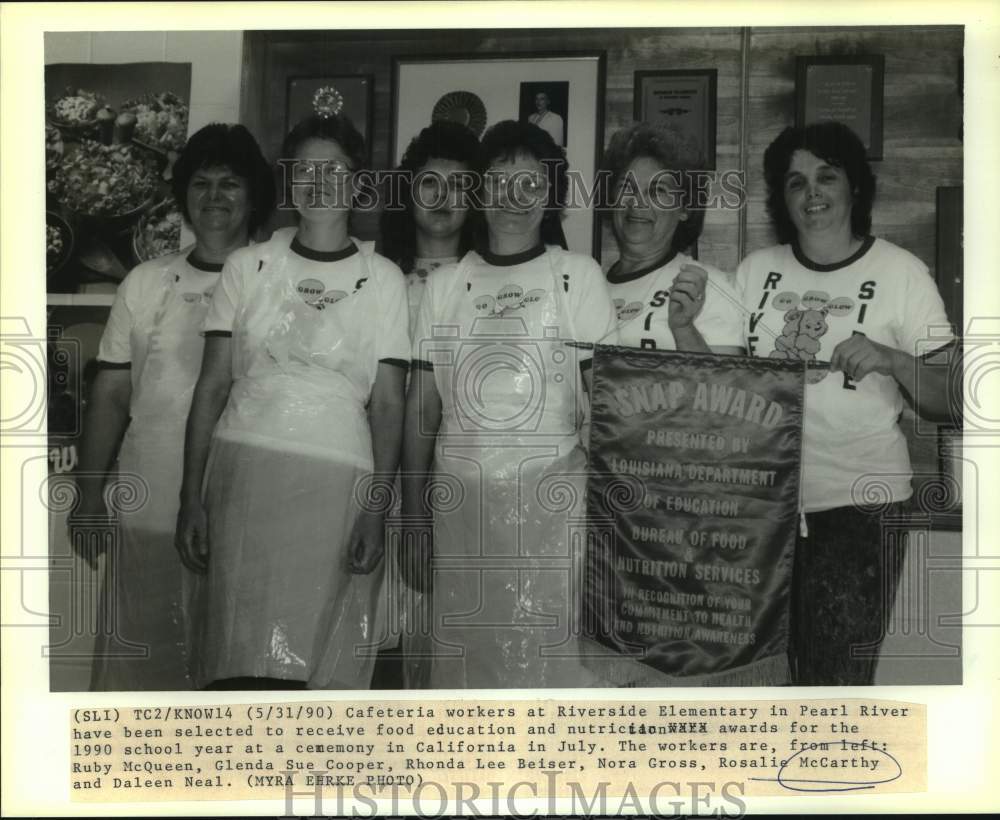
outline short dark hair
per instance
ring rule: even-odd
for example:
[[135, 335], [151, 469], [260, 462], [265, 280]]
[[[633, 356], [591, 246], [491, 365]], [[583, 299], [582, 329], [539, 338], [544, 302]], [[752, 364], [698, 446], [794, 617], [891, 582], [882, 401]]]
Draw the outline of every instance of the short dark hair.
[[[549, 186], [549, 194], [540, 228], [542, 243], [567, 247], [561, 223], [562, 213], [565, 207], [568, 187], [567, 170], [568, 165], [564, 149], [557, 145], [549, 133], [534, 124], [512, 120], [506, 120], [497, 123], [486, 131], [480, 144], [476, 168], [481, 176], [498, 160], [505, 161], [515, 160], [518, 155], [531, 156], [540, 162], [545, 169]], [[481, 243], [485, 241], [485, 224], [477, 218], [478, 238]]]
[[[409, 144], [403, 155], [398, 171], [402, 171], [398, 190], [401, 202], [389, 202], [390, 207], [383, 211], [380, 222], [380, 230], [384, 255], [396, 263], [406, 273], [413, 269], [416, 250], [416, 224], [413, 217], [412, 178], [432, 159], [452, 160], [465, 163], [472, 169], [475, 165], [479, 144], [477, 137], [469, 128], [457, 122], [437, 121], [422, 130]], [[463, 225], [459, 246], [459, 256], [463, 256], [473, 245], [473, 220], [467, 218]]]
[[767, 148], [764, 155], [764, 175], [768, 190], [767, 208], [779, 243], [786, 244], [797, 239], [797, 233], [786, 206], [784, 192], [784, 179], [795, 150], [806, 150], [830, 165], [843, 169], [846, 174], [854, 200], [851, 213], [851, 230], [855, 238], [863, 238], [871, 232], [871, 216], [876, 190], [876, 178], [867, 159], [865, 148], [859, 137], [845, 123], [826, 121], [799, 127], [786, 127]]
[[191, 223], [186, 201], [188, 187], [193, 176], [199, 170], [215, 167], [225, 167], [246, 180], [250, 189], [251, 211], [248, 226], [251, 234], [268, 221], [275, 206], [276, 194], [273, 174], [254, 137], [243, 125], [214, 123], [202, 128], [190, 137], [173, 165], [171, 188], [185, 221]]
[[602, 162], [602, 171], [609, 185], [607, 202], [612, 202], [610, 197], [631, 163], [639, 158], [648, 158], [660, 164], [665, 170], [675, 173], [683, 194], [684, 206], [689, 218], [678, 222], [672, 239], [671, 251], [682, 252], [689, 248], [700, 236], [704, 225], [705, 213], [703, 208], [694, 207], [694, 183], [690, 172], [705, 168], [705, 162], [697, 147], [675, 130], [658, 126], [645, 122], [641, 122], [616, 132], [611, 138]]
[[334, 115], [324, 116], [312, 115], [298, 122], [283, 140], [281, 158], [292, 159], [304, 143], [310, 139], [330, 140], [336, 142], [345, 153], [351, 164], [351, 170], [361, 170], [366, 162], [367, 154], [364, 139], [346, 115]]

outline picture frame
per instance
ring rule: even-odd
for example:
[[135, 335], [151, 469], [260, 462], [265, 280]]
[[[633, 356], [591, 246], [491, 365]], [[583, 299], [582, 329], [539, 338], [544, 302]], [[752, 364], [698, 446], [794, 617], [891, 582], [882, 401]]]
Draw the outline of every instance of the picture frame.
[[964, 186], [939, 186], [936, 190], [936, 231], [935, 276], [937, 288], [944, 301], [947, 315], [956, 335], [960, 335], [964, 326], [964, 261], [963, 256]]
[[[563, 133], [569, 167], [589, 186], [595, 180], [604, 144], [604, 115], [606, 51], [450, 55], [446, 57], [394, 56], [392, 62], [390, 163], [397, 167], [410, 140], [435, 119], [450, 119], [464, 123], [480, 137], [487, 127], [504, 120], [522, 118], [526, 96], [547, 88], [554, 111], [563, 122], [554, 124], [549, 133]], [[601, 237], [599, 215], [584, 197], [575, 200], [571, 189], [563, 226], [569, 250], [599, 257]]]
[[294, 125], [302, 119], [313, 113], [313, 96], [319, 88], [331, 86], [337, 89], [343, 97], [342, 113], [346, 114], [364, 138], [370, 161], [373, 130], [374, 100], [375, 78], [373, 74], [358, 74], [354, 75], [298, 75], [288, 77], [286, 92], [285, 133], [289, 132]]
[[869, 160], [881, 160], [883, 156], [883, 111], [884, 55], [861, 55], [857, 56], [796, 56], [796, 126], [801, 127], [812, 122], [835, 120], [848, 125], [861, 139], [865, 146]]
[[[186, 228], [158, 233], [157, 228], [167, 215], [180, 216], [170, 188], [171, 167], [193, 131], [200, 127], [191, 128], [192, 62], [152, 62], [100, 63], [72, 62], [47, 64], [44, 68], [45, 148], [45, 221], [54, 242], [46, 248], [46, 292], [58, 301], [63, 296], [101, 293], [110, 305], [118, 284], [131, 268], [162, 253], [177, 251], [188, 243]], [[126, 146], [133, 182], [120, 207], [109, 210], [99, 204], [98, 186], [71, 182], [72, 176], [63, 176], [86, 145], [97, 143], [107, 146], [118, 144]], [[105, 109], [99, 121], [96, 107], [85, 119], [63, 120], [58, 111], [58, 100], [80, 94]], [[131, 126], [117, 124], [116, 118], [130, 111], [135, 118]], [[84, 159], [84, 168], [93, 169], [91, 160]]]
[[694, 142], [707, 170], [716, 169], [717, 121], [717, 69], [672, 69], [668, 70], [643, 70], [634, 72], [633, 116], [636, 121], [664, 125], [677, 130]]

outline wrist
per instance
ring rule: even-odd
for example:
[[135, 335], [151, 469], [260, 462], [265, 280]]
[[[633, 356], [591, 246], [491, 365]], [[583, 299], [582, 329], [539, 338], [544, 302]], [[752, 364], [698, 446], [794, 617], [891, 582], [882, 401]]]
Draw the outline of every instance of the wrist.
[[701, 335], [691, 322], [689, 323], [672, 329], [676, 349], [680, 351], [688, 351], [705, 352], [708, 348]]
[[902, 384], [908, 383], [909, 377], [913, 375], [915, 366], [915, 357], [901, 350], [890, 348], [890, 375], [898, 382]]

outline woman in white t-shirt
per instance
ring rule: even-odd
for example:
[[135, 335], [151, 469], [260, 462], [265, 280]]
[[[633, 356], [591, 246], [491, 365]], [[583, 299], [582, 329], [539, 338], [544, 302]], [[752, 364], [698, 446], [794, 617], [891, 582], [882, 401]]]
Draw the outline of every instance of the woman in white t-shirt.
[[149, 497], [137, 510], [119, 511], [119, 542], [108, 571], [101, 612], [115, 619], [102, 627], [95, 653], [92, 688], [96, 690], [189, 690], [185, 628], [188, 616], [184, 590], [191, 580], [172, 546], [181, 478], [184, 427], [205, 344], [199, 332], [224, 262], [231, 252], [247, 245], [256, 229], [266, 222], [275, 204], [273, 176], [253, 136], [241, 125], [211, 124], [192, 135], [172, 168], [172, 192], [195, 236], [194, 246], [144, 263], [133, 269], [120, 285], [98, 351], [99, 370], [89, 402], [80, 462], [81, 503], [76, 513], [79, 521], [104, 512], [102, 493], [116, 451], [123, 482], [141, 480], [146, 486], [136, 495]]
[[784, 130], [769, 146], [763, 159], [769, 211], [780, 244], [751, 253], [740, 265], [736, 280], [746, 315], [744, 328], [748, 352], [753, 356], [829, 364], [808, 370], [803, 428], [801, 496], [802, 524], [796, 548], [790, 635], [793, 684], [871, 684], [887, 615], [892, 607], [902, 556], [883, 535], [882, 521], [905, 514], [912, 472], [905, 438], [897, 423], [907, 392], [921, 413], [944, 417], [950, 412], [947, 366], [929, 366], [926, 355], [952, 341], [944, 306], [925, 264], [904, 249], [870, 235], [876, 182], [860, 139], [844, 124], [828, 122]]
[[[473, 169], [479, 144], [477, 137], [468, 127], [456, 122], [440, 120], [423, 129], [408, 145], [396, 172], [399, 176], [390, 187], [392, 199], [386, 203], [380, 223], [383, 253], [400, 267], [406, 279], [411, 335], [416, 325], [417, 314], [429, 279], [439, 268], [456, 263], [471, 249], [473, 224], [469, 217], [468, 191], [474, 187]], [[389, 614], [398, 613], [398, 617], [388, 625], [391, 636], [375, 668], [372, 688], [385, 689], [415, 686], [428, 667], [423, 658], [421, 623], [425, 622], [426, 602], [424, 596], [399, 583], [397, 562], [390, 560], [386, 568], [390, 595], [396, 596], [388, 608]], [[405, 663], [399, 664], [400, 652], [395, 650], [399, 644], [406, 656]]]
[[688, 172], [701, 168], [700, 158], [674, 132], [641, 122], [616, 133], [611, 139], [602, 167], [610, 177], [613, 226], [619, 249], [619, 258], [605, 274], [619, 319], [618, 336], [621, 345], [650, 349], [727, 353], [742, 353], [741, 312], [738, 299], [726, 273], [683, 254], [699, 237], [704, 221], [704, 209], [689, 207], [688, 196], [693, 189]]
[[380, 632], [377, 603], [381, 587], [385, 508], [398, 462], [409, 339], [405, 285], [399, 268], [347, 233], [356, 175], [365, 155], [363, 139], [348, 119], [327, 108], [298, 124], [284, 140], [281, 164], [300, 225], [277, 232], [268, 242], [239, 251], [228, 260], [205, 322], [206, 351], [189, 418], [177, 545], [186, 566], [204, 576], [193, 652], [195, 684], [217, 688], [367, 688]]
[[[583, 512], [586, 460], [580, 438], [589, 370], [567, 341], [594, 342], [614, 328], [614, 312], [599, 266], [589, 257], [556, 246], [567, 182], [565, 154], [545, 131], [527, 123], [504, 121], [494, 126], [483, 136], [477, 168], [483, 179], [481, 194], [485, 235], [479, 252], [470, 252], [456, 265], [440, 269], [429, 279], [413, 339], [414, 368], [408, 393], [403, 468], [403, 513], [412, 525], [424, 519], [423, 542], [413, 544], [403, 574], [417, 588], [432, 587], [433, 647], [431, 685], [450, 688], [585, 686], [594, 679], [581, 662], [578, 642], [584, 537], [572, 522]], [[433, 561], [427, 548], [431, 513], [433, 517]]]
[[412, 333], [419, 307], [429, 276], [440, 267], [457, 262], [472, 246], [472, 222], [467, 218], [469, 213], [467, 191], [471, 187], [472, 170], [479, 144], [475, 134], [465, 126], [451, 121], [437, 121], [421, 131], [408, 145], [398, 169], [400, 183], [391, 190], [398, 192], [399, 202], [388, 202], [380, 222], [383, 253], [400, 267], [406, 277]]

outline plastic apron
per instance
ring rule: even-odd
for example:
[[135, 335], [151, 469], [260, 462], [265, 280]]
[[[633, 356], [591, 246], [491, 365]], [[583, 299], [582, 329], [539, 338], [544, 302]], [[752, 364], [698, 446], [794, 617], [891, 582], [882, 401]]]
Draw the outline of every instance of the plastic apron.
[[[564, 342], [575, 335], [565, 296], [548, 251], [538, 262], [549, 270], [531, 300], [518, 310], [477, 317], [477, 294], [482, 283], [470, 278], [476, 267], [466, 256], [438, 323], [459, 330], [433, 339], [443, 355], [434, 364], [435, 379], [442, 401], [442, 420], [436, 443], [432, 497], [436, 497], [433, 572], [433, 659], [430, 684], [436, 688], [559, 687], [588, 685], [593, 677], [580, 660], [579, 628], [584, 537], [578, 522], [584, 508], [586, 458], [579, 439], [582, 387], [575, 358]], [[492, 268], [488, 288], [505, 285], [499, 268]]]
[[[256, 287], [247, 294], [233, 324], [233, 382], [227, 406], [216, 427], [206, 477], [204, 497], [209, 523], [209, 566], [201, 596], [194, 674], [198, 686], [230, 677], [269, 677], [303, 681], [316, 688], [367, 688], [374, 661], [375, 614], [384, 562], [370, 575], [352, 575], [348, 568], [347, 543], [358, 511], [355, 496], [356, 483], [372, 470], [371, 436], [365, 409], [375, 374], [377, 295], [374, 284], [337, 301], [327, 300], [321, 310], [305, 302], [292, 281], [293, 252], [288, 247], [290, 236], [268, 242]], [[370, 276], [369, 246], [359, 247], [364, 278]]]
[[120, 514], [119, 543], [112, 572], [115, 602], [101, 611], [114, 614], [114, 628], [127, 642], [144, 645], [149, 657], [119, 656], [118, 640], [110, 644], [104, 628], [97, 647], [92, 686], [95, 690], [192, 689], [188, 669], [186, 630], [189, 597], [193, 588], [193, 576], [183, 567], [173, 543], [182, 474], [185, 425], [201, 364], [204, 341], [200, 331], [210, 300], [210, 292], [186, 289], [187, 255], [183, 252], [163, 269], [162, 299], [144, 307], [145, 315], [137, 316], [131, 342], [134, 362], [139, 351], [146, 353], [133, 391], [130, 409], [131, 421], [119, 451], [119, 471], [140, 476], [149, 486], [149, 500], [139, 511]]

